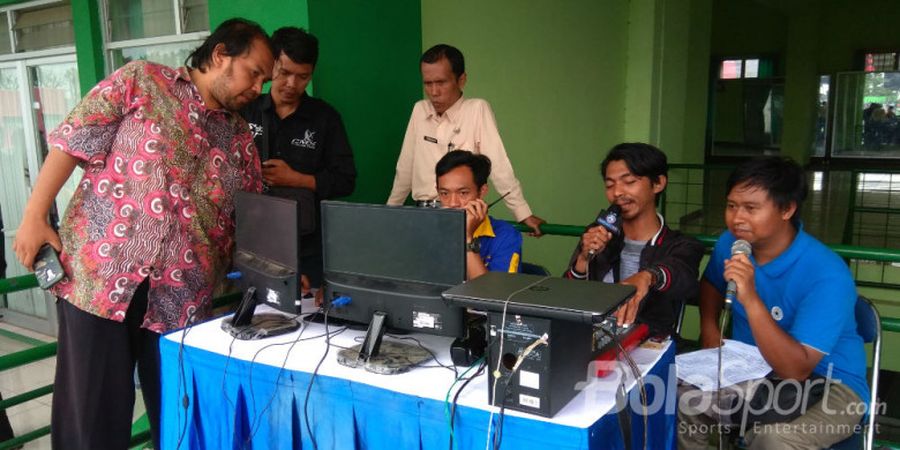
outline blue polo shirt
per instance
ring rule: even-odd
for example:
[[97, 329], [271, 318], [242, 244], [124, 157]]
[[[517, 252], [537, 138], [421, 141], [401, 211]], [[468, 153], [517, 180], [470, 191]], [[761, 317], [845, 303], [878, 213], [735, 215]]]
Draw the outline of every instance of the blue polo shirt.
[[489, 216], [475, 231], [472, 236], [480, 240], [480, 255], [485, 264], [488, 271], [494, 271], [515, 273], [519, 272], [522, 247], [522, 236], [515, 228], [506, 221], [498, 220]]
[[[825, 354], [813, 371], [818, 375], [827, 376], [830, 364], [832, 378], [848, 386], [865, 402], [869, 397], [869, 388], [866, 381], [866, 354], [855, 322], [856, 286], [846, 263], [826, 246], [805, 232], [801, 226], [794, 240], [786, 250], [773, 260], [760, 267], [751, 256], [755, 271], [755, 286], [758, 294], [777, 323], [797, 341]], [[736, 238], [726, 230], [718, 239], [704, 274], [705, 278], [724, 296], [727, 284], [723, 276], [725, 259], [730, 258], [732, 245]], [[733, 339], [755, 345], [744, 307], [737, 301], [732, 304]]]

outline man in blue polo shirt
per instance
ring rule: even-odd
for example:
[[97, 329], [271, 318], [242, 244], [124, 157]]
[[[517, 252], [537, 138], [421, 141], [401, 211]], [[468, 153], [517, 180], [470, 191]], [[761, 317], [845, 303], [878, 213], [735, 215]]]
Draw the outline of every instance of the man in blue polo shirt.
[[[854, 312], [857, 295], [853, 279], [845, 263], [823, 244], [805, 232], [799, 218], [799, 212], [807, 193], [806, 179], [800, 167], [793, 161], [779, 157], [765, 157], [748, 161], [737, 168], [728, 179], [725, 219], [728, 229], [719, 237], [703, 277], [700, 290], [701, 343], [705, 348], [721, 345], [718, 319], [723, 308], [728, 281], [734, 281], [736, 288], [736, 299], [732, 306], [733, 339], [755, 345], [778, 378], [803, 382], [811, 377], [828, 379], [822, 400], [798, 410], [798, 417], [764, 425], [745, 424], [745, 441], [751, 449], [794, 448], [826, 448], [850, 436], [863, 415], [869, 391], [865, 379], [866, 369], [863, 342], [857, 333]], [[679, 448], [705, 448], [707, 435], [701, 431], [715, 429], [695, 426], [715, 424], [715, 416], [693, 409], [683, 400], [679, 406]], [[732, 245], [739, 238], [750, 243], [752, 255], [731, 254]], [[754, 394], [737, 392], [745, 398]]]
[[438, 197], [442, 207], [466, 210], [467, 280], [473, 279], [489, 271], [518, 272], [521, 255], [522, 239], [521, 234], [505, 221], [493, 219], [488, 214], [488, 206], [483, 199], [488, 191], [487, 181], [491, 170], [491, 162], [488, 157], [463, 150], [455, 150], [449, 152], [437, 162], [435, 169], [436, 173]]

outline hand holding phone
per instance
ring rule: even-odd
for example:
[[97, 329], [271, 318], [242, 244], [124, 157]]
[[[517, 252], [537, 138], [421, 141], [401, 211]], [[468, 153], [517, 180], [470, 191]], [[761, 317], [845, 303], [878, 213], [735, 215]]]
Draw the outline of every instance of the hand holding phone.
[[39, 250], [33, 265], [39, 286], [44, 290], [48, 289], [60, 281], [65, 275], [64, 271], [58, 257], [56, 250], [50, 244], [44, 244]]

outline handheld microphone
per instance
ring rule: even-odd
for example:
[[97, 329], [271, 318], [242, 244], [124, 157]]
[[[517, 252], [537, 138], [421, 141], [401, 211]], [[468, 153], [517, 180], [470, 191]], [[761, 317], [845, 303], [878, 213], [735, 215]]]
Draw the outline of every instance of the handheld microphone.
[[[614, 238], [620, 236], [622, 231], [619, 224], [620, 216], [622, 211], [620, 206], [617, 204], [613, 204], [606, 210], [601, 210], [596, 219], [595, 220], [595, 224], [601, 226], [612, 234]], [[588, 253], [590, 257], [594, 256], [595, 252], [592, 248]]]
[[[749, 242], [741, 239], [734, 242], [732, 246], [731, 253], [732, 257], [733, 257], [739, 254], [749, 255], [753, 252]], [[727, 284], [725, 299], [725, 309], [730, 309], [731, 305], [736, 299], [736, 284], [734, 280], [729, 280]]]

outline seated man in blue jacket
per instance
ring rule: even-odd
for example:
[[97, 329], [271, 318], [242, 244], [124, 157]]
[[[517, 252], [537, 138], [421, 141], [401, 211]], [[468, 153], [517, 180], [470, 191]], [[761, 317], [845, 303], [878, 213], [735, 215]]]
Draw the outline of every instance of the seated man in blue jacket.
[[521, 257], [522, 239], [521, 234], [508, 223], [488, 216], [488, 206], [483, 199], [488, 191], [487, 181], [491, 170], [491, 162], [488, 157], [463, 150], [455, 150], [449, 152], [437, 162], [435, 169], [436, 173], [438, 197], [442, 207], [466, 210], [467, 280], [473, 279], [489, 271], [518, 272]]

